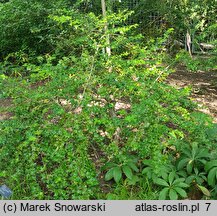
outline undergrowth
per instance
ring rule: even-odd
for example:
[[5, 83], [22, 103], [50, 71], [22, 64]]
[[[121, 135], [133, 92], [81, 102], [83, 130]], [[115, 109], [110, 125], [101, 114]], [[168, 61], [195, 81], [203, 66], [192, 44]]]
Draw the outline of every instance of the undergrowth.
[[[168, 31], [164, 37], [151, 42], [145, 48], [142, 36], [133, 34], [133, 26], [122, 28], [121, 24], [129, 15], [125, 13], [108, 16], [108, 22], [113, 27], [109, 32], [111, 38], [112, 56], [108, 57], [102, 50], [107, 46], [103, 30], [105, 21], [91, 13], [84, 16], [73, 11], [60, 11], [50, 17], [56, 24], [57, 32], [62, 37], [56, 37], [56, 50], [52, 54], [37, 57], [36, 61], [21, 60], [16, 68], [8, 67], [11, 63], [3, 62], [0, 86], [0, 98], [11, 98], [13, 105], [10, 109], [13, 114], [11, 118], [0, 122], [1, 127], [0, 148], [0, 182], [9, 185], [14, 192], [13, 199], [156, 199], [162, 199], [205, 198], [216, 198], [217, 193], [216, 182], [217, 167], [216, 136], [217, 127], [208, 116], [196, 111], [197, 105], [188, 99], [189, 93], [188, 89], [177, 90], [163, 82], [167, 76], [172, 70], [163, 61], [165, 54], [156, 44], [161, 44], [168, 36]], [[15, 53], [15, 58], [19, 58], [20, 54]], [[107, 193], [103, 192], [106, 185]], [[191, 191], [198, 191], [196, 195]], [[104, 180], [100, 179], [103, 175]]]

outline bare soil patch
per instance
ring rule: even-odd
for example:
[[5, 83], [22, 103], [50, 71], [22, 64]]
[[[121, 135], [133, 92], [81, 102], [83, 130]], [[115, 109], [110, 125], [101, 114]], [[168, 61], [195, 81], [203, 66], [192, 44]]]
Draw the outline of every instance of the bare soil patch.
[[12, 104], [12, 99], [10, 98], [2, 98], [4, 99], [0, 99], [0, 108], [4, 108], [5, 107], [6, 108], [11, 106]]
[[182, 67], [178, 67], [175, 73], [169, 75], [168, 80], [167, 78], [167, 83], [177, 88], [183, 88], [187, 86], [191, 86], [192, 88], [191, 98], [198, 102], [199, 104], [199, 111], [203, 112], [212, 116], [214, 120], [214, 123], [217, 123], [217, 70], [191, 72], [187, 71], [186, 68]]
[[10, 119], [13, 115], [13, 113], [7, 111], [8, 108], [12, 106], [12, 99], [8, 98], [3, 98], [5, 99], [0, 99], [0, 121], [6, 120]]

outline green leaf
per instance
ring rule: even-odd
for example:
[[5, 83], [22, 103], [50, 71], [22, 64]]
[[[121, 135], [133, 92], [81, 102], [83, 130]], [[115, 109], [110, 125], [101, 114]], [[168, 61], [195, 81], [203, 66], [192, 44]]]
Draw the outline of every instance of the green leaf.
[[181, 188], [185, 188], [189, 187], [189, 185], [183, 182], [179, 182], [181, 183], [177, 183], [176, 186]]
[[139, 177], [135, 175], [131, 178], [133, 179], [127, 179], [128, 184], [130, 185], [134, 185], [139, 181]]
[[188, 173], [192, 173], [193, 165], [193, 160], [190, 160], [187, 165], [187, 171]]
[[150, 160], [145, 160], [144, 159], [143, 164], [147, 166], [151, 166], [152, 165], [152, 161]]
[[183, 189], [178, 187], [174, 187], [174, 189], [182, 198], [186, 198], [187, 197], [187, 193], [186, 193], [184, 189], [183, 191]]
[[126, 165], [125, 164], [122, 168], [124, 173], [127, 177], [127, 178], [132, 179], [133, 175], [132, 171], [130, 167]]
[[174, 180], [173, 185], [175, 185], [181, 182], [184, 182], [186, 180], [183, 178], [178, 178]]
[[110, 169], [111, 168], [116, 166], [118, 165], [112, 162], [109, 162], [105, 164], [102, 168], [102, 170]]
[[112, 179], [113, 177], [113, 170], [115, 168], [113, 168], [109, 170], [108, 170], [105, 176], [105, 181], [108, 181]]
[[197, 161], [201, 162], [204, 166], [207, 162], [207, 159], [197, 159]]
[[1, 171], [3, 172], [0, 172], [0, 177], [5, 177], [6, 176], [6, 172], [5, 171]]
[[120, 167], [118, 166], [113, 169], [113, 174], [115, 182], [117, 183], [121, 180], [122, 176], [122, 171]]
[[168, 178], [168, 173], [164, 172], [162, 172], [161, 175], [164, 180], [167, 180]]
[[165, 188], [162, 190], [161, 191], [159, 195], [159, 200], [165, 200], [168, 194], [169, 188]]
[[169, 175], [168, 181], [169, 179], [169, 183], [171, 186], [173, 182], [175, 177], [175, 173], [173, 172], [172, 171]]
[[216, 185], [215, 184], [215, 182], [217, 171], [217, 167], [214, 168], [210, 170], [207, 178], [208, 180], [208, 184], [212, 186]]
[[195, 175], [190, 175], [192, 176], [188, 176], [186, 179], [186, 183], [188, 184], [191, 184], [195, 178]]
[[188, 158], [188, 159], [192, 157], [191, 153], [191, 149], [189, 148], [185, 148], [182, 150], [183, 154], [185, 154]]
[[149, 167], [147, 167], [143, 169], [142, 174], [146, 174], [152, 172], [152, 169]]
[[136, 163], [130, 162], [128, 162], [127, 165], [129, 165], [131, 169], [135, 171], [135, 172], [139, 172], [139, 170], [135, 164]]
[[217, 160], [212, 160], [214, 161], [207, 162], [205, 166], [205, 169], [207, 173], [212, 167], [217, 167]]
[[176, 173], [180, 176], [186, 178], [188, 175], [185, 170], [181, 170], [177, 172]]
[[211, 195], [208, 189], [202, 186], [198, 185], [196, 186], [201, 190], [204, 195], [210, 197]]
[[196, 158], [209, 158], [210, 156], [210, 155], [207, 149], [201, 149], [197, 155]]
[[193, 143], [192, 146], [192, 154], [193, 158], [194, 158], [198, 151], [198, 144], [197, 143]]
[[148, 179], [152, 179], [152, 175], [149, 171], [146, 176]]
[[170, 200], [177, 200], [178, 198], [177, 192], [173, 189], [170, 189], [169, 192], [169, 196]]
[[106, 195], [106, 199], [109, 200], [117, 200], [117, 198], [118, 200], [117, 195], [109, 193], [109, 194]]
[[185, 158], [181, 160], [178, 164], [177, 169], [179, 170], [183, 169], [188, 162], [189, 160], [189, 158]]
[[33, 141], [33, 142], [37, 140], [37, 137], [33, 136], [29, 136], [28, 139], [29, 141]]
[[160, 178], [157, 178], [155, 181], [155, 183], [159, 185], [168, 187], [169, 185], [166, 181]]

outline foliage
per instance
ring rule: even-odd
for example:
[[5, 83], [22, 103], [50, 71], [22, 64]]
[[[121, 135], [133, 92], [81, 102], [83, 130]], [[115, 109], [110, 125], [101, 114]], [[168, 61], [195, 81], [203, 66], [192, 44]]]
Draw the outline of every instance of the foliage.
[[205, 169], [208, 173], [208, 184], [212, 186], [215, 186], [216, 185], [217, 175], [217, 160], [212, 160], [214, 161], [207, 162], [205, 166]]
[[156, 180], [156, 184], [163, 186], [165, 187], [161, 190], [159, 197], [159, 199], [165, 200], [168, 195], [171, 200], [177, 200], [179, 195], [180, 196], [183, 198], [186, 198], [187, 196], [187, 194], [183, 188], [189, 187], [188, 186], [185, 182], [184, 184], [185, 179], [183, 178], [175, 178], [175, 172], [171, 172], [168, 176], [168, 177], [164, 179], [160, 178], [157, 178]]
[[[0, 3], [0, 31], [4, 33], [0, 35], [0, 58], [5, 58], [9, 54], [23, 51], [28, 54], [34, 53], [35, 54], [40, 54], [50, 52], [53, 48], [49, 40], [49, 35], [54, 33], [50, 32], [50, 27], [52, 24], [48, 18], [49, 14], [58, 9], [64, 8], [68, 5], [69, 1], [64, 0], [54, 1], [49, 1], [47, 2], [39, 0], [35, 1], [14, 0], [6, 3]], [[16, 63], [16, 59], [10, 59]]]
[[182, 50], [176, 54], [175, 60], [175, 64], [181, 64], [185, 66], [189, 71], [195, 72], [199, 70], [206, 71], [211, 70], [215, 70], [216, 68], [216, 60], [217, 60], [215, 55], [211, 56], [208, 56], [208, 58], [201, 56], [199, 56], [195, 55], [192, 59], [186, 51]]
[[[172, 71], [164, 62], [166, 54], [162, 47], [172, 31], [170, 28], [162, 37], [144, 43], [145, 39], [142, 35], [135, 33], [135, 25], [125, 27], [126, 21], [130, 15], [126, 10], [116, 14], [108, 14], [107, 20], [91, 12], [83, 14], [76, 9], [68, 9], [55, 6], [59, 9], [51, 9], [43, 18], [42, 26], [48, 31], [28, 34], [22, 38], [18, 37], [20, 32], [41, 22], [32, 20], [26, 27], [17, 22], [17, 26], [25, 28], [14, 32], [15, 42], [8, 37], [11, 28], [8, 21], [6, 28], [6, 35], [3, 39], [9, 47], [4, 54], [4, 60], [1, 64], [0, 85], [0, 99], [12, 99], [11, 117], [0, 122], [0, 161], [0, 182], [5, 183], [14, 191], [13, 199], [94, 199], [98, 198], [117, 199], [136, 198], [168, 199], [186, 198], [194, 182], [206, 194], [214, 189], [216, 164], [211, 162], [217, 156], [216, 145], [215, 129], [209, 117], [195, 110], [196, 105], [188, 99], [189, 93], [188, 89], [177, 90], [163, 82]], [[111, 41], [112, 54], [109, 58], [104, 52], [107, 46], [104, 28], [106, 21], [109, 27], [109, 33]], [[17, 0], [0, 6], [8, 10], [14, 5], [19, 4], [27, 7], [25, 0], [22, 4]], [[33, 40], [39, 34], [44, 36], [43, 44]], [[42, 2], [38, 1], [31, 7], [39, 7], [41, 13]], [[104, 185], [111, 184], [107, 194], [103, 193]], [[30, 53], [26, 52], [22, 45], [26, 46]], [[39, 52], [34, 46], [39, 43]], [[6, 18], [1, 14], [1, 22]], [[44, 49], [45, 44], [51, 46]], [[102, 176], [109, 182], [105, 183]], [[20, 12], [21, 8], [15, 14]]]
[[114, 178], [115, 182], [118, 183], [121, 179], [123, 175], [123, 174], [132, 182], [136, 180], [136, 175], [133, 173], [139, 171], [136, 164], [137, 164], [137, 162], [136, 158], [123, 158], [125, 161], [119, 165], [115, 163], [111, 163], [111, 162], [106, 163], [104, 169], [106, 168], [109, 169], [106, 174], [105, 176], [105, 180], [108, 181]]
[[184, 148], [182, 150], [183, 155], [181, 157], [177, 167], [179, 169], [183, 169], [185, 166], [188, 173], [192, 173], [193, 168], [201, 166], [204, 166], [205, 162], [206, 164], [206, 159], [209, 158], [209, 153], [207, 149], [203, 148], [198, 149], [198, 143], [192, 143], [192, 145], [191, 146], [187, 146]]

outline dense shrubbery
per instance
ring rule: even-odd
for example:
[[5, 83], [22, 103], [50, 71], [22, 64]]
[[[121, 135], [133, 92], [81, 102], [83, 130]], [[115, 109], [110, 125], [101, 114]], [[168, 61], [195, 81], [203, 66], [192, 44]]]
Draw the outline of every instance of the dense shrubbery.
[[[49, 17], [53, 12], [67, 7], [69, 3], [67, 0], [49, 1], [48, 2], [39, 0], [37, 1], [12, 0], [6, 3], [0, 3], [0, 28], [1, 32], [0, 39], [0, 58], [6, 58], [9, 54], [19, 52], [23, 52], [31, 56], [40, 54], [44, 54], [52, 51], [55, 47], [51, 46], [53, 45], [50, 37], [56, 33], [52, 31], [52, 25], [54, 25]], [[15, 58], [14, 60], [12, 55], [11, 60], [17, 63]]]
[[[161, 44], [168, 36], [153, 41], [145, 47], [142, 36], [133, 34], [133, 26], [121, 27], [121, 22], [128, 17], [126, 13], [108, 15], [108, 22], [114, 27], [109, 31], [111, 39], [112, 56], [108, 57], [103, 51], [107, 45], [104, 32], [105, 21], [91, 13], [83, 15], [73, 10], [57, 10], [48, 16], [53, 24], [49, 29], [50, 34], [46, 35], [54, 44], [55, 51], [46, 55], [34, 56], [34, 61], [27, 59], [8, 71], [8, 63], [4, 62], [2, 68], [0, 98], [10, 98], [14, 101], [10, 110], [13, 114], [12, 118], [1, 122], [0, 155], [0, 182], [8, 184], [13, 190], [15, 199], [96, 199], [100, 198], [117, 199], [167, 199], [173, 199], [193, 197], [192, 193], [196, 188], [201, 192], [201, 196], [216, 198], [216, 193], [216, 157], [216, 130], [209, 117], [196, 111], [196, 105], [187, 98], [189, 94], [189, 89], [176, 90], [162, 82], [171, 71], [163, 62], [164, 53], [157, 44]], [[114, 184], [108, 187], [101, 179], [102, 175]], [[134, 195], [129, 196], [128, 189], [132, 190]], [[105, 188], [110, 192], [102, 193]], [[16, 58], [21, 56], [17, 51]]]
[[189, 54], [184, 50], [181, 51], [176, 54], [175, 62], [176, 64], [180, 64], [186, 67], [187, 70], [190, 71], [195, 72], [199, 70], [207, 71], [211, 70], [215, 70], [217, 67], [216, 65], [217, 57], [216, 55], [209, 56], [206, 58], [205, 58], [202, 56], [197, 56], [193, 58], [189, 56]]

